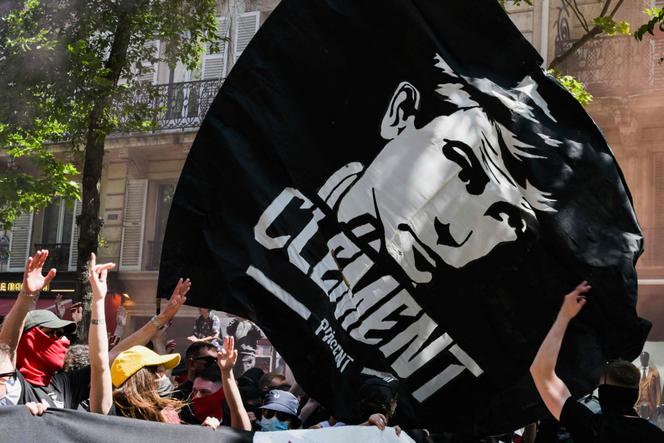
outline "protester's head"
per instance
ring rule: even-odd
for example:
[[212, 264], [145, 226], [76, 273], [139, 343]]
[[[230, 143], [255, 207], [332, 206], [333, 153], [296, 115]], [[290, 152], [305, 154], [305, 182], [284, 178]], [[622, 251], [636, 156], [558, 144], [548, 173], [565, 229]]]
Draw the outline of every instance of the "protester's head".
[[598, 389], [598, 396], [601, 408], [604, 413], [614, 413], [622, 415], [633, 413], [633, 408], [638, 398], [639, 392], [640, 373], [637, 367], [630, 362], [623, 360], [615, 360], [606, 365], [603, 372]]
[[197, 373], [209, 367], [215, 366], [218, 352], [216, 346], [208, 342], [198, 341], [190, 345], [187, 349], [185, 354], [188, 378], [191, 382], [196, 378]]
[[604, 369], [602, 379], [602, 384], [617, 386], [628, 388], [637, 388], [638, 390], [640, 379], [640, 373], [637, 367], [633, 364], [631, 362], [619, 359], [608, 363]]
[[18, 404], [18, 398], [20, 394], [20, 387], [17, 381], [16, 374], [16, 370], [12, 362], [11, 350], [9, 346], [3, 343], [0, 343], [0, 406], [14, 405]]
[[223, 389], [219, 367], [216, 365], [205, 369], [200, 372], [193, 382], [192, 395], [192, 407], [195, 417], [202, 423], [208, 417], [213, 417], [219, 420], [223, 419], [223, 403], [225, 396]]
[[74, 345], [69, 348], [66, 355], [63, 367], [63, 371], [66, 372], [77, 370], [85, 367], [90, 365], [89, 356], [89, 351], [87, 345], [77, 344], [79, 345]]
[[71, 336], [76, 330], [76, 323], [58, 318], [53, 312], [46, 310], [33, 310], [28, 313], [25, 320], [23, 333], [17, 348], [16, 365], [27, 381], [34, 385], [45, 386], [49, 384], [51, 376], [63, 368], [65, 357], [71, 341], [66, 336]]
[[217, 392], [222, 388], [221, 375], [219, 368], [215, 365], [200, 371], [193, 383], [192, 394], [192, 398], [200, 398], [209, 396]]
[[371, 377], [364, 382], [360, 389], [359, 394], [360, 402], [359, 406], [361, 417], [365, 419], [374, 414], [382, 414], [387, 418], [388, 422], [394, 415], [397, 405], [398, 390], [399, 388], [397, 379], [391, 378], [387, 379], [376, 377]]
[[113, 394], [114, 402], [120, 413], [127, 417], [136, 418], [150, 421], [165, 422], [162, 412], [165, 408], [179, 410], [184, 404], [174, 399], [160, 397], [158, 391], [159, 370], [161, 365], [166, 369], [174, 368], [180, 362], [180, 354], [159, 355], [143, 346], [135, 346], [117, 355], [111, 366], [111, 377], [115, 390]]
[[[523, 163], [537, 157], [530, 151], [534, 146], [560, 142], [532, 133], [529, 140], [521, 140], [505, 126], [485, 113], [474, 94], [496, 101], [500, 98], [517, 101], [515, 95], [486, 79], [461, 79], [440, 56], [436, 56], [430, 68], [438, 75], [403, 81], [394, 87], [391, 98], [387, 100], [379, 134], [386, 142], [381, 151], [363, 171], [357, 168], [350, 174], [358, 177], [341, 201], [338, 210], [339, 221], [350, 223], [371, 216], [382, 225], [383, 240], [377, 248], [390, 254], [415, 283], [429, 283], [437, 267], [462, 268], [471, 262], [487, 255], [499, 244], [516, 241], [526, 230], [525, 219], [534, 218], [534, 210], [551, 211], [552, 202], [545, 193], [532, 184]], [[516, 108], [513, 113], [527, 113]]]
[[647, 367], [649, 364], [650, 359], [650, 355], [647, 351], [643, 351], [640, 355], [640, 362], [643, 367]]
[[209, 309], [205, 308], [199, 308], [199, 312], [200, 316], [201, 316], [206, 319], [209, 317]]
[[277, 372], [268, 372], [261, 377], [258, 383], [259, 388], [264, 391], [278, 390], [289, 391], [291, 387], [286, 381], [286, 377], [282, 374]]
[[298, 414], [299, 401], [294, 395], [287, 391], [273, 390], [268, 392], [265, 398], [264, 403], [260, 408], [261, 412], [261, 417], [258, 423], [263, 431], [277, 431], [300, 428], [301, 422]]
[[253, 417], [260, 418], [260, 412], [259, 408], [262, 404], [265, 395], [265, 391], [259, 388], [259, 382], [264, 374], [263, 370], [255, 367], [245, 372], [237, 381], [238, 388], [246, 411], [253, 413]]

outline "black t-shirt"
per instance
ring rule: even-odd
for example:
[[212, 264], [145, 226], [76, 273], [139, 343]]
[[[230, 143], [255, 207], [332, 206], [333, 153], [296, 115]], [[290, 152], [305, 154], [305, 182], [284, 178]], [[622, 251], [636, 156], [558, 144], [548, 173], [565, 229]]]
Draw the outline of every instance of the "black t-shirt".
[[56, 374], [52, 377], [49, 385], [43, 387], [31, 385], [19, 372], [17, 378], [21, 385], [21, 395], [19, 403], [24, 404], [28, 402], [40, 402], [45, 399], [49, 407], [56, 408], [77, 409], [79, 404], [89, 397], [90, 381], [91, 375], [89, 366], [77, 370]]
[[565, 403], [561, 413], [560, 422], [567, 429], [575, 443], [664, 443], [664, 432], [651, 423], [638, 417], [630, 417], [619, 415], [595, 414], [585, 406], [570, 397]]

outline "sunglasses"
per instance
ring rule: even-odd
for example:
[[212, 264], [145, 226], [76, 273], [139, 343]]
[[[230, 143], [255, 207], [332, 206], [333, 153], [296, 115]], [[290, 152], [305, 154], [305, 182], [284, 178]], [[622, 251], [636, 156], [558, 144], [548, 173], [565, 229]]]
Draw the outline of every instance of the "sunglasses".
[[[2, 378], [4, 382], [9, 381], [16, 379], [17, 375], [17, 371], [15, 370], [12, 371], [3, 373], [0, 373], [0, 378], [1, 380]], [[0, 383], [1, 384], [6, 384], [4, 383]], [[6, 377], [6, 380], [3, 379], [5, 379]]]
[[292, 415], [278, 411], [276, 411], [268, 409], [262, 409], [262, 416], [267, 419], [270, 419], [276, 416], [277, 419], [281, 421], [286, 421], [292, 419]]
[[58, 328], [60, 329], [53, 329], [45, 327], [40, 327], [41, 331], [45, 333], [48, 337], [55, 338], [59, 339], [66, 335], [64, 329]]
[[205, 368], [210, 367], [214, 364], [216, 363], [217, 359], [214, 357], [208, 356], [204, 356], [206, 357], [196, 357], [192, 359], [196, 362], [201, 362]]

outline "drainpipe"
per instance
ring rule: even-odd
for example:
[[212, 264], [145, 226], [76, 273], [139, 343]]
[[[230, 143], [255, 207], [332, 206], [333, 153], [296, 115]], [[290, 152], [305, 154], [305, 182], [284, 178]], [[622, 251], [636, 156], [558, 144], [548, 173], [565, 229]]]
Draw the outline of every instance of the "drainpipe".
[[541, 21], [540, 46], [540, 54], [543, 60], [543, 66], [545, 70], [548, 65], [548, 54], [549, 26], [549, 8], [550, 10], [549, 0], [542, 0], [540, 3], [542, 8]]

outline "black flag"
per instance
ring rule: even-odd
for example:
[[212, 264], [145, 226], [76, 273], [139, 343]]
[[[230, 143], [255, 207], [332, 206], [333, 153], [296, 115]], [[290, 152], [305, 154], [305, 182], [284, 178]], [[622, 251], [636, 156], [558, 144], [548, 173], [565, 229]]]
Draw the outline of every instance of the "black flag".
[[543, 72], [539, 55], [516, 29], [495, 0], [438, 1], [430, 0], [283, 0], [240, 58], [213, 104], [190, 151], [174, 197], [163, 249], [159, 286], [161, 294], [169, 293], [179, 276], [193, 279], [189, 303], [239, 314], [258, 323], [289, 364], [306, 391], [342, 418], [355, 415], [358, 387], [366, 374], [392, 374], [400, 380], [401, 397], [398, 412], [422, 426], [484, 435], [512, 429], [537, 419], [544, 411], [528, 372], [530, 363], [559, 308], [563, 295], [585, 278], [594, 286], [588, 305], [569, 330], [557, 369], [574, 394], [588, 392], [596, 383], [602, 363], [611, 357], [636, 358], [649, 326], [636, 316], [636, 261], [642, 250], [642, 237], [622, 174], [600, 131], [574, 98]]

